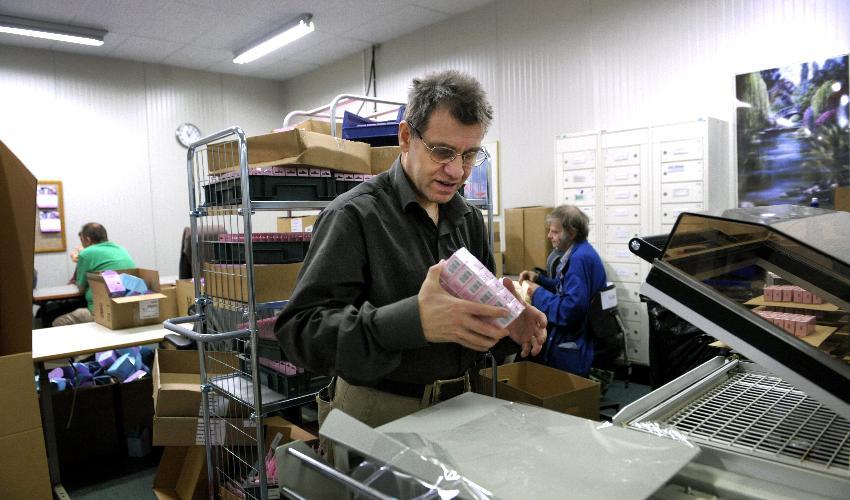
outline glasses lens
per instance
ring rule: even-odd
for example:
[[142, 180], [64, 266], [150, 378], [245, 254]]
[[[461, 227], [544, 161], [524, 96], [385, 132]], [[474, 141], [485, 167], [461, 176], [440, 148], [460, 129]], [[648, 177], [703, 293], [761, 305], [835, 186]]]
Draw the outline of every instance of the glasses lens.
[[466, 153], [470, 156], [468, 160], [465, 154], [464, 163], [471, 164], [476, 167], [481, 165], [488, 159], [488, 155], [485, 149], [481, 149], [476, 152]]
[[436, 146], [431, 151], [430, 156], [433, 161], [437, 163], [448, 163], [452, 161], [456, 156], [455, 151], [449, 148], [442, 147]]

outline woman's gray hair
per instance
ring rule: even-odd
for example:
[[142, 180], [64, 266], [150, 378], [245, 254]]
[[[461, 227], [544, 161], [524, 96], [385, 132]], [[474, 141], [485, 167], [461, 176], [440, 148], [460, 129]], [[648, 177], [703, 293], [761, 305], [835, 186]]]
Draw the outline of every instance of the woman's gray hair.
[[570, 227], [576, 231], [575, 241], [583, 241], [587, 239], [589, 232], [589, 217], [577, 207], [572, 205], [565, 204], [557, 206], [551, 213], [547, 215], [546, 220], [547, 225], [553, 221], [557, 221], [561, 223], [565, 235]]
[[441, 72], [428, 74], [423, 78], [413, 79], [404, 118], [407, 122], [412, 124], [421, 133], [425, 133], [428, 127], [430, 117], [434, 111], [440, 107], [445, 107], [454, 119], [464, 125], [480, 125], [486, 134], [493, 116], [493, 109], [480, 83], [473, 77], [455, 70], [447, 70]]

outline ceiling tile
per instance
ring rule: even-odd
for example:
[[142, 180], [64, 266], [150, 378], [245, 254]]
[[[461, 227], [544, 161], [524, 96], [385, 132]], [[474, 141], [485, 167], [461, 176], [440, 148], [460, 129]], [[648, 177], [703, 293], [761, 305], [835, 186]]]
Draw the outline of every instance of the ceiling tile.
[[225, 13], [178, 2], [170, 2], [164, 4], [162, 8], [150, 16], [135, 30], [135, 34], [143, 35], [148, 38], [166, 40], [176, 42], [189, 43], [201, 35], [206, 33], [213, 29], [219, 29], [223, 26], [227, 26], [229, 16]]
[[115, 57], [148, 62], [161, 62], [170, 55], [182, 47], [182, 44], [166, 41], [140, 37], [138, 36], [129, 36], [126, 40], [110, 52], [110, 56]]
[[273, 29], [277, 25], [268, 21], [251, 17], [230, 15], [225, 24], [217, 26], [211, 26], [209, 30], [201, 34], [193, 40], [192, 44], [198, 46], [225, 49], [231, 52]]
[[322, 2], [305, 2], [313, 6], [308, 12], [313, 12], [317, 31], [318, 29], [335, 34], [346, 34], [358, 26], [391, 13], [407, 5], [396, 0], [327, 0]]
[[377, 43], [393, 39], [405, 34], [448, 18], [447, 14], [441, 13], [415, 6], [405, 6], [374, 21], [360, 25], [345, 34], [348, 36]]
[[82, 10], [87, 0], [65, 0], [61, 1], [49, 0], [1, 0], [0, 7], [4, 15], [29, 18], [43, 21], [69, 23], [74, 20], [75, 16]]
[[324, 40], [320, 43], [306, 51], [290, 54], [286, 58], [296, 61], [320, 65], [328, 63], [358, 52], [370, 46], [371, 42], [340, 36], [332, 36], [325, 34]]
[[468, 11], [489, 3], [493, 3], [493, 0], [418, 0], [413, 3], [424, 8], [449, 14], [457, 14]]
[[162, 63], [181, 67], [196, 69], [205, 69], [211, 65], [225, 61], [231, 62], [233, 57], [231, 52], [226, 50], [186, 45], [176, 51], [162, 61]]
[[263, 78], [268, 78], [282, 80], [290, 78], [313, 70], [320, 66], [313, 64], [301, 63], [293, 61], [279, 61], [250, 73], [251, 76]]
[[144, 1], [132, 0], [90, 0], [76, 17], [75, 21], [82, 25], [89, 25], [106, 29], [111, 32], [115, 31], [127, 33], [136, 33], [137, 28], [147, 19], [158, 11], [164, 2], [160, 0], [148, 0]]
[[38, 48], [43, 49], [51, 49], [55, 42], [48, 40], [9, 34], [4, 33], [0, 33], [0, 44], [15, 47], [19, 46], [22, 47]]

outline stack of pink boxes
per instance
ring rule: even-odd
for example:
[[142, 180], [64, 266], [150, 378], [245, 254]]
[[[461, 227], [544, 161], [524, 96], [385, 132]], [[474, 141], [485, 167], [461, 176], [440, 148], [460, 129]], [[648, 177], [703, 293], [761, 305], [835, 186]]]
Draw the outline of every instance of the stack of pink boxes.
[[812, 315], [795, 314], [763, 310], [756, 310], [755, 313], [797, 337], [804, 337], [815, 332], [816, 324], [816, 318]]
[[791, 302], [805, 304], [822, 304], [823, 301], [821, 297], [800, 287], [791, 285], [775, 285], [764, 287], [764, 300], [770, 302]]
[[440, 283], [443, 288], [456, 297], [472, 301], [504, 308], [509, 311], [509, 315], [492, 321], [496, 325], [502, 328], [506, 327], [517, 317], [521, 314], [525, 307], [485, 266], [466, 249], [462, 247], [453, 254], [447, 261], [440, 276]]

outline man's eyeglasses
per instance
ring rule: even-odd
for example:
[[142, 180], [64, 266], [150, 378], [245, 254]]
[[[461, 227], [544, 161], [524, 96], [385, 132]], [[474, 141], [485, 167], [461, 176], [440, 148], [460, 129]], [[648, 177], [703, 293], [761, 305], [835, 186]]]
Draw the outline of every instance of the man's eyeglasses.
[[418, 129], [413, 124], [408, 122], [408, 124], [429, 152], [430, 159], [436, 163], [443, 164], [447, 164], [455, 160], [456, 156], [461, 156], [461, 160], [464, 167], [476, 167], [481, 165], [490, 157], [485, 148], [480, 148], [460, 154], [451, 148], [442, 146], [431, 146], [426, 143]]

